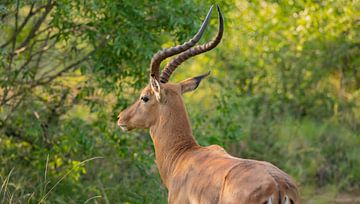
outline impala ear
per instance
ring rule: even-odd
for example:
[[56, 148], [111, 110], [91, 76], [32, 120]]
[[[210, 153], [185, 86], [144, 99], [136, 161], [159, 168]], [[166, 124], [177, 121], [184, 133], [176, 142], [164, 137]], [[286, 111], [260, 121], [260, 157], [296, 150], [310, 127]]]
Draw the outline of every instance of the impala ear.
[[157, 101], [160, 102], [161, 98], [161, 89], [160, 84], [156, 78], [151, 76], [150, 79], [150, 85], [153, 91]]
[[185, 80], [181, 82], [180, 81], [181, 91], [182, 94], [188, 92], [195, 90], [198, 86], [203, 78], [207, 77], [210, 73], [210, 71], [206, 73], [205, 74], [188, 79]]

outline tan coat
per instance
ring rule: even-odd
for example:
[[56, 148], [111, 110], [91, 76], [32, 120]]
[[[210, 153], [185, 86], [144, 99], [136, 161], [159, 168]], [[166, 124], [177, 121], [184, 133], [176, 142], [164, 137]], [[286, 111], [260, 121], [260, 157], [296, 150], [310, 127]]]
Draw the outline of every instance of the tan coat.
[[188, 87], [184, 89], [184, 86], [191, 86], [192, 79], [176, 84], [163, 84], [161, 88], [162, 92], [160, 101], [157, 101], [153, 90], [149, 87], [145, 88], [141, 95], [148, 98], [148, 102], [138, 101], [127, 109], [120, 113], [118, 122], [119, 126], [127, 129], [140, 128], [149, 128], [151, 137], [155, 147], [155, 153], [157, 166], [164, 184], [167, 188], [169, 193], [168, 198], [169, 203], [178, 204], [193, 203], [210, 204], [214, 203], [229, 204], [262, 204], [269, 203], [296, 204], [300, 202], [296, 185], [288, 175], [270, 163], [266, 162], [237, 158], [229, 155], [222, 147], [215, 145], [204, 147], [199, 146], [193, 137], [190, 124], [186, 110], [181, 97], [182, 90], [192, 90]]
[[237, 204], [241, 203], [248, 204], [259, 204], [266, 203], [271, 196], [274, 204], [280, 197], [284, 204], [285, 194], [294, 201], [297, 197], [297, 192], [296, 187], [290, 177], [282, 171], [270, 163], [252, 160], [236, 158], [229, 155], [220, 146], [214, 145], [215, 146], [193, 148], [182, 155], [180, 160], [176, 166], [168, 186], [169, 192], [169, 203], [216, 203]]

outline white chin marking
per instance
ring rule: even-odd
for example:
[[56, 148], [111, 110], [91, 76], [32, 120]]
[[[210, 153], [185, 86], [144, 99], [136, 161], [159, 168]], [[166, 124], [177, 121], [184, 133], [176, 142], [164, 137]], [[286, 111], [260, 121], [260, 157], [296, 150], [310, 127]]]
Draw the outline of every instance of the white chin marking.
[[126, 131], [124, 132], [128, 131], [128, 128], [126, 126], [121, 126], [119, 127], [123, 130], [121, 131]]
[[290, 204], [289, 199], [287, 195], [285, 195], [284, 200], [284, 204]]

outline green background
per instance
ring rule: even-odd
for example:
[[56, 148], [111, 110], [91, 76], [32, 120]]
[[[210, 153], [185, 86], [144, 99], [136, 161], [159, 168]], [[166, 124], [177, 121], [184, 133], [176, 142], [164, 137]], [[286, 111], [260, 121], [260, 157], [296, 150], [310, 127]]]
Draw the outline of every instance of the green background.
[[[171, 1], [53, 0], [1, 0], [0, 8], [0, 202], [5, 203], [166, 203], [167, 191], [162, 185], [155, 165], [153, 147], [147, 131], [141, 130], [123, 133], [115, 126], [118, 113], [138, 98], [139, 92], [148, 82], [148, 69], [152, 55], [159, 49], [183, 43], [195, 34], [213, 1]], [[303, 203], [355, 203], [351, 199], [359, 200], [360, 186], [360, 6], [359, 0], [307, 1], [303, 0], [265, 1], [226, 0], [217, 2], [223, 11], [225, 22], [225, 30], [223, 40], [215, 50], [189, 60], [176, 70], [170, 81], [175, 82], [210, 71], [212, 75], [203, 81], [196, 91], [185, 95], [184, 99], [191, 119], [194, 135], [201, 145], [219, 144], [234, 156], [269, 161], [293, 176], [299, 185]], [[208, 41], [215, 35], [218, 21], [214, 11], [210, 25], [200, 43]]]

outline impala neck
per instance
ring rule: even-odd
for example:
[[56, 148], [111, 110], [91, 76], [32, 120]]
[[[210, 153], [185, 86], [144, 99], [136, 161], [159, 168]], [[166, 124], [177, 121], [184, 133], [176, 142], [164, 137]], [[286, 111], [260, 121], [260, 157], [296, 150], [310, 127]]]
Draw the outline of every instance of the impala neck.
[[[154, 126], [150, 128], [150, 134], [154, 144], [155, 150], [156, 163], [160, 173], [163, 183], [168, 187], [168, 183], [176, 164], [179, 160], [180, 156], [186, 152], [198, 146], [198, 145], [193, 136], [190, 124], [186, 110], [184, 105], [180, 99], [180, 104], [165, 105], [161, 107], [159, 120], [157, 122]], [[175, 109], [170, 107], [176, 107]]]

